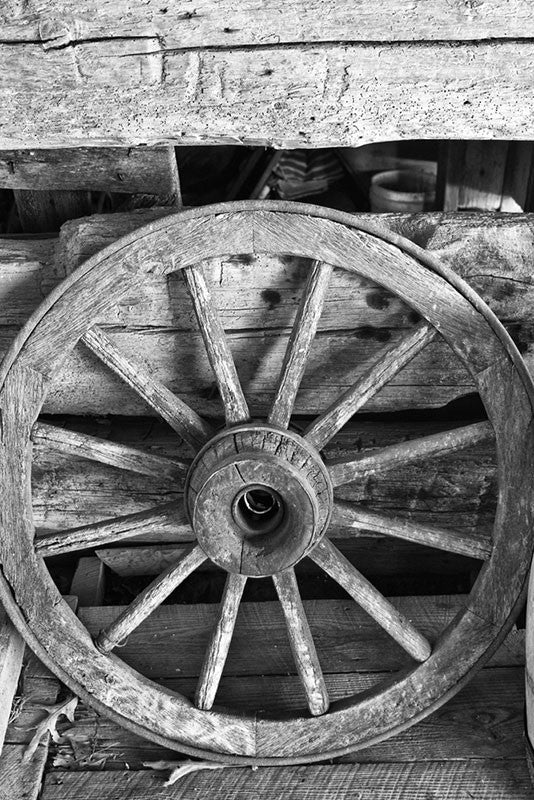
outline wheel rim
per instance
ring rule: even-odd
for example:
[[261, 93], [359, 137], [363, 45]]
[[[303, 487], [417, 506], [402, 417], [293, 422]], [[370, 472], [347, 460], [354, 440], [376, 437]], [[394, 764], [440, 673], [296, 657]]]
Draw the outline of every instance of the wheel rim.
[[[185, 752], [239, 762], [288, 763], [318, 759], [370, 744], [422, 718], [460, 687], [505, 633], [524, 585], [532, 549], [532, 387], [520, 357], [495, 317], [463, 282], [414, 245], [397, 237], [355, 225], [349, 216], [299, 204], [243, 203], [192, 210], [147, 226], [96, 255], [60, 286], [31, 319], [4, 360], [1, 391], [3, 516], [2, 556], [4, 601], [29, 642], [71, 688], [94, 705], [143, 735]], [[258, 446], [249, 446], [244, 458], [251, 472], [241, 490], [233, 492], [225, 512], [232, 515], [246, 493], [265, 489], [273, 502], [286, 502], [283, 485], [271, 485], [280, 468], [301, 494], [300, 512], [310, 520], [285, 553], [273, 539], [274, 560], [251, 558], [257, 567], [234, 568], [252, 539], [242, 536], [235, 562], [224, 561], [231, 549], [226, 538], [219, 550], [208, 541], [214, 485], [228, 465], [219, 459], [213, 470], [202, 460], [218, 437], [202, 419], [161, 392], [157, 396], [158, 409], [200, 453], [189, 473], [188, 510], [202, 546], [194, 545], [178, 565], [170, 566], [118, 621], [100, 635], [96, 644], [58, 595], [41, 557], [65, 545], [65, 538], [46, 542], [35, 552], [31, 514], [31, 434], [52, 375], [79, 338], [131, 385], [137, 371], [122, 363], [108, 338], [93, 322], [142, 272], [183, 269], [224, 404], [227, 428], [219, 438], [228, 440], [228, 430], [241, 431], [244, 438], [256, 435], [219, 320], [198, 262], [218, 254], [272, 252], [274, 238], [277, 252], [314, 259], [268, 419], [260, 427], [306, 451], [326, 489], [278, 462], [272, 472]], [[358, 476], [358, 460], [330, 464], [327, 471], [317, 453], [358, 402], [381, 384], [374, 370], [356, 400], [350, 393], [312, 423], [302, 437], [287, 431], [294, 401], [333, 267], [356, 272], [392, 290], [435, 327], [471, 372], [491, 421], [496, 439], [500, 493], [491, 550], [465, 606], [428, 655], [426, 640], [378, 598], [324, 537], [331, 511], [331, 487]], [[298, 666], [312, 716], [290, 720], [262, 719], [208, 709], [213, 701], [228, 637], [214, 635], [197, 688], [196, 705], [145, 680], [109, 651], [208, 555], [219, 564], [220, 552], [229, 574], [222, 604], [224, 622], [231, 632], [247, 575], [272, 574], [296, 653], [308, 653]], [[292, 565], [306, 554], [375, 613], [375, 618], [421, 663], [365, 695], [336, 702], [330, 706], [320, 667], [300, 601]], [[386, 359], [385, 381], [433, 338], [433, 329], [422, 321]], [[458, 434], [461, 447], [488, 433], [479, 426]], [[464, 540], [458, 546], [475, 546]]]

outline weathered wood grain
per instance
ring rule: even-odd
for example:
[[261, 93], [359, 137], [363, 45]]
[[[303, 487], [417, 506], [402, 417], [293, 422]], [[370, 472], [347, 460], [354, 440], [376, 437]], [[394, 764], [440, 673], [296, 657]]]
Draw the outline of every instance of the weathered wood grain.
[[460, 142], [449, 142], [447, 148], [447, 160], [444, 177], [445, 185], [443, 204], [443, 211], [453, 211], [469, 209], [496, 211], [500, 210], [503, 202], [504, 182], [507, 163], [508, 142], [504, 141]]
[[360, 408], [364, 405], [428, 344], [435, 338], [437, 332], [426, 323], [422, 323], [400, 340], [398, 344], [381, 352], [378, 359], [360, 378], [356, 383], [343, 393], [339, 399], [316, 419], [306, 430], [304, 435], [307, 441], [319, 450], [328, 442]]
[[286, 625], [291, 650], [296, 668], [302, 684], [310, 713], [315, 716], [323, 715], [328, 709], [330, 702], [320, 662], [301, 598], [294, 570], [289, 569], [273, 575], [273, 581], [281, 606]]
[[0, 800], [37, 800], [40, 793], [47, 755], [47, 747], [43, 746], [38, 747], [30, 762], [24, 758], [26, 745], [10, 745], [4, 747], [0, 761]]
[[400, 0], [391, 0], [387, 7], [377, 6], [368, 0], [360, 0], [356, 6], [348, 0], [321, 2], [314, 0], [303, 7], [297, 0], [263, 0], [259, 2], [247, 0], [237, 7], [228, 0], [204, 2], [201, 13], [192, 1], [178, 7], [163, 8], [154, 0], [142, 3], [121, 2], [103, 5], [95, 0], [64, 0], [60, 2], [29, 0], [14, 13], [5, 12], [2, 17], [3, 41], [41, 40], [46, 50], [89, 39], [110, 40], [110, 30], [116, 38], [159, 38], [170, 48], [185, 48], [299, 42], [349, 41], [472, 40], [502, 38], [529, 38], [534, 36], [534, 20], [531, 6], [527, 0], [496, 0], [473, 6], [437, 0], [433, 3], [432, 14], [424, 13], [426, 5], [419, 0], [409, 7]]
[[532, 112], [528, 76], [532, 61], [531, 35], [532, 15], [524, 0], [516, 0], [518, 16], [500, 1], [473, 7], [456, 3], [452, 10], [441, 0], [437, 16], [425, 14], [419, 3], [408, 9], [399, 1], [377, 16], [371, 4], [359, 5], [356, 15], [346, 1], [328, 11], [313, 2], [303, 17], [300, 5], [282, 13], [280, 3], [235, 9], [213, 3], [201, 13], [193, 6], [163, 15], [156, 4], [95, 12], [94, 1], [81, 6], [66, 2], [63, 8], [35, 8], [8, 20], [0, 54], [5, 102], [0, 143], [1, 148], [178, 143], [229, 143], [272, 144], [281, 147], [353, 145], [404, 138], [530, 138], [529, 122]]
[[[496, 496], [494, 443], [488, 442], [445, 456], [413, 462], [402, 469], [374, 475], [340, 488], [339, 499], [362, 503], [363, 509], [393, 517], [407, 518], [414, 523], [455, 530], [485, 541], [491, 532]], [[183, 482], [171, 487], [160, 480], [69, 455], [62, 455], [37, 442], [34, 446], [33, 487], [33, 512], [38, 535], [91, 524], [106, 518], [145, 512], [152, 507], [172, 501], [182, 501]], [[366, 416], [350, 424], [333, 440], [326, 453], [332, 458], [348, 458], [354, 451], [371, 456], [383, 448], [446, 430], [451, 423], [428, 418], [412, 422]], [[155, 420], [124, 418], [82, 422], [71, 418], [63, 423], [71, 429], [164, 457], [181, 458], [188, 452], [166, 425]], [[177, 518], [169, 517], [136, 538], [136, 543], [151, 541], [191, 541], [191, 530], [188, 525], [179, 525]], [[352, 525], [340, 525], [334, 521], [333, 534], [336, 538], [356, 536]], [[370, 561], [376, 565], [380, 558], [380, 550], [371, 550]], [[396, 548], [396, 557], [407, 563], [402, 554], [405, 550]], [[458, 426], [468, 420], [458, 419]]]
[[14, 189], [14, 196], [20, 223], [23, 233], [56, 233], [64, 222], [89, 215], [92, 210], [91, 199], [88, 191], [74, 191], [70, 190], [46, 191], [27, 189]]
[[[484, 759], [520, 759], [523, 751], [523, 724], [524, 708], [523, 671], [521, 667], [495, 668], [491, 667], [475, 676], [469, 686], [422, 722], [382, 743], [343, 756], [341, 760], [346, 763], [390, 763], [441, 760]], [[125, 763], [132, 770], [141, 769], [143, 762], [164, 759], [176, 760], [176, 754], [129, 732], [98, 716], [90, 708], [79, 705], [75, 724], [70, 733], [52, 752], [63, 758], [69, 768], [75, 770], [104, 769], [124, 768]], [[258, 710], [269, 713], [298, 710], [300, 701], [296, 676], [252, 676], [245, 678], [223, 677], [218, 695], [219, 703], [242, 711]], [[381, 674], [325, 674], [328, 691], [333, 701], [346, 695], [351, 686], [357, 685], [363, 690], [375, 685]], [[191, 696], [195, 679], [177, 678], [165, 682], [170, 688]], [[35, 713], [30, 700], [25, 707], [25, 719], [32, 720]]]
[[78, 432], [72, 431], [58, 426], [39, 422], [32, 428], [32, 442], [51, 448], [59, 453], [76, 456], [96, 461], [130, 471], [166, 480], [173, 481], [183, 480], [189, 466], [189, 461], [166, 458], [144, 451]]
[[236, 573], [230, 573], [227, 577], [219, 612], [219, 616], [206, 652], [195, 693], [195, 702], [199, 708], [210, 709], [213, 705], [230, 645], [244, 588], [247, 580], [246, 576]]
[[[185, 792], [198, 792], [215, 800], [243, 800], [252, 793], [259, 800], [281, 796], [290, 800], [332, 800], [342, 797], [357, 797], [361, 800], [426, 800], [433, 795], [441, 800], [456, 800], [463, 795], [481, 800], [496, 800], [505, 797], [509, 800], [531, 800], [532, 787], [524, 759], [506, 760], [432, 762], [407, 764], [362, 764], [356, 767], [347, 764], [259, 769], [255, 771], [245, 768], [226, 769], [220, 772], [206, 771], [185, 777], [176, 786], [165, 790], [169, 797], [178, 798]], [[162, 777], [149, 771], [102, 773], [89, 772], [69, 773], [52, 771], [48, 773], [41, 800], [115, 800], [126, 795], [132, 800], [149, 800], [161, 791]]]
[[408, 653], [417, 661], [425, 661], [429, 656], [432, 650], [432, 646], [407, 617], [402, 614], [358, 571], [328, 539], [324, 538], [310, 554], [310, 558], [347, 591], [360, 607], [376, 622]]
[[35, 190], [96, 190], [108, 192], [167, 195], [177, 191], [176, 160], [171, 158], [171, 150], [167, 147], [141, 148], [90, 148], [78, 147], [73, 149], [68, 148], [45, 150], [0, 150], [0, 186], [12, 189]]
[[310, 270], [308, 278], [301, 297], [283, 361], [272, 407], [268, 416], [268, 423], [281, 427], [287, 427], [291, 417], [298, 390], [303, 377], [312, 343], [317, 330], [333, 270], [330, 265], [314, 262]]
[[198, 447], [206, 442], [212, 432], [211, 427], [182, 400], [153, 378], [151, 372], [142, 368], [117, 348], [101, 329], [95, 326], [83, 338], [84, 344], [111, 370], [115, 373], [161, 416], [187, 441], [194, 447]]
[[154, 580], [147, 588], [137, 595], [134, 601], [115, 619], [99, 633], [96, 644], [100, 651], [106, 653], [122, 643], [130, 634], [134, 630], [158, 608], [161, 604], [207, 557], [199, 546], [195, 544], [177, 563], [171, 565]]
[[[508, 326], [530, 366], [534, 355], [530, 317], [534, 294], [530, 265], [534, 251], [533, 226], [529, 215], [514, 215], [506, 225], [499, 217], [436, 214], [415, 216], [388, 215], [381, 222], [424, 245], [464, 276]], [[257, 407], [261, 409], [267, 392], [273, 392], [300, 293], [310, 267], [300, 259], [276, 260], [261, 257], [248, 266], [235, 260], [220, 260], [205, 267], [216, 289], [215, 294], [223, 325], [227, 330], [239, 372]], [[309, 410], [313, 394], [324, 404], [319, 412], [349, 387], [356, 361], [363, 366], [378, 355], [384, 344], [396, 342], [411, 324], [409, 308], [381, 288], [334, 271], [311, 360], [298, 401], [301, 411]], [[213, 395], [213, 379], [200, 338], [184, 334], [196, 328], [183, 280], [147, 275], [136, 294], [127, 294], [101, 321], [122, 331], [114, 341], [124, 343], [130, 353], [152, 367], [163, 383], [179, 392], [186, 387], [192, 401], [218, 415], [220, 407]], [[13, 338], [16, 324], [22, 324], [51, 288], [90, 254], [115, 240], [118, 236], [154, 218], [159, 213], [151, 210], [128, 215], [116, 214], [70, 223], [64, 228], [55, 265], [51, 263], [52, 243], [0, 240], [0, 331], [0, 354]], [[144, 414], [147, 407], [78, 347], [48, 399], [49, 411]], [[446, 349], [430, 345], [423, 357], [418, 357], [369, 404], [369, 408], [388, 408], [439, 404], [472, 390], [472, 383]], [[264, 337], [254, 331], [269, 328]], [[201, 393], [201, 401], [191, 395]]]
[[[161, 605], [129, 638], [120, 651], [120, 657], [151, 678], [196, 677], [200, 671], [206, 647], [217, 619], [218, 607], [212, 604], [177, 605]], [[414, 661], [351, 600], [312, 600], [303, 603], [324, 673], [396, 670]], [[296, 674], [282, 610], [277, 602], [247, 603], [241, 605], [225, 669], [225, 676]], [[393, 598], [392, 603], [429, 639], [433, 642], [461, 607], [462, 599], [459, 595], [435, 597]], [[79, 616], [90, 632], [96, 633], [120, 614], [125, 607], [80, 608]], [[521, 663], [524, 657], [513, 650], [505, 656], [494, 655], [492, 663], [497, 666], [503, 662], [498, 659], [505, 658], [508, 665], [515, 658]], [[305, 706], [305, 698], [300, 694], [300, 707]]]
[[71, 594], [76, 597], [80, 606], [97, 606], [103, 603], [105, 591], [105, 576], [104, 563], [99, 559], [93, 556], [84, 556], [79, 559], [72, 581], [70, 589]]
[[96, 547], [100, 545], [129, 538], [145, 531], [149, 531], [155, 528], [161, 530], [171, 525], [188, 525], [188, 519], [182, 502], [172, 501], [166, 504], [133, 514], [128, 514], [110, 518], [76, 528], [59, 531], [38, 537], [35, 544], [36, 551], [44, 557]]
[[223, 326], [219, 316], [215, 300], [201, 268], [194, 266], [185, 269], [182, 273], [189, 291], [202, 337], [210, 364], [216, 378], [219, 393], [223, 402], [225, 417], [227, 424], [233, 424], [249, 421], [249, 412]]
[[11, 622], [4, 609], [0, 605], [0, 755], [2, 750], [10, 716], [12, 703], [16, 692], [23, 660], [24, 648], [24, 641]]
[[[349, 528], [341, 531], [346, 534], [345, 538], [336, 538], [333, 543], [366, 577], [382, 579], [386, 577], [402, 580], [404, 584], [410, 580], [441, 579], [446, 582], [466, 580], [477, 572], [479, 566], [474, 555], [470, 557], [456, 555], [451, 552], [456, 543], [453, 532], [441, 531], [447, 550], [440, 551], [406, 541], [396, 541], [390, 536]], [[129, 546], [121, 545], [98, 549], [95, 554], [112, 570], [122, 577], [157, 575], [187, 550], [188, 542], [176, 544], [142, 544]], [[296, 567], [297, 575], [319, 576], [322, 570], [306, 557]], [[203, 572], [218, 573], [219, 569], [210, 560], [198, 568]], [[480, 542], [477, 552], [483, 551], [483, 536], [478, 540], [473, 536], [472, 549]], [[401, 533], [410, 533], [409, 523], [403, 523]], [[414, 525], [417, 534], [423, 526]], [[463, 535], [457, 538], [463, 541]]]
[[494, 436], [493, 428], [489, 422], [480, 422], [460, 428], [453, 429], [444, 433], [436, 434], [385, 448], [378, 452], [369, 456], [360, 453], [355, 459], [348, 461], [344, 459], [332, 459], [329, 463], [329, 471], [334, 486], [340, 486], [369, 474], [403, 467], [410, 462], [433, 456], [437, 457], [485, 441], [492, 440]]
[[349, 525], [359, 531], [368, 530], [435, 548], [483, 560], [489, 559], [492, 547], [491, 537], [475, 537], [466, 533], [410, 523], [408, 520], [385, 515], [375, 514], [355, 505], [337, 501], [334, 506], [333, 513], [334, 524]]

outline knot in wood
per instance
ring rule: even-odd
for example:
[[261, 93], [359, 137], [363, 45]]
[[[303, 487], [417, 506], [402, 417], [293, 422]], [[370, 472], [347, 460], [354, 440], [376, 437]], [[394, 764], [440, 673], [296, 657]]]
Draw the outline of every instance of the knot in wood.
[[325, 466], [319, 454], [297, 434], [268, 426], [248, 424], [220, 432], [200, 452], [191, 467], [186, 484], [186, 502], [191, 521], [199, 544], [210, 559], [227, 571], [254, 577], [271, 575], [294, 565], [311, 551], [322, 538], [330, 520], [333, 498], [332, 486]]

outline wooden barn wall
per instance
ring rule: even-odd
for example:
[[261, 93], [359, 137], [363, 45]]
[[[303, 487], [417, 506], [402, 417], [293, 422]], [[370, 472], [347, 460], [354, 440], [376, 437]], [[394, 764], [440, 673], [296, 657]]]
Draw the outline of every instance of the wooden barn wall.
[[225, 0], [173, 4], [156, 1], [46, 0], [9, 0], [0, 11], [0, 149], [169, 143], [230, 143], [267, 144], [284, 148], [357, 145], [369, 142], [414, 138], [457, 139], [530, 139], [534, 104], [531, 75], [534, 58], [534, 9], [527, 0], [487, 0], [481, 3], [461, 0], [435, 0], [430, 17], [427, 1], [375, 3], [368, 0], [311, 0], [306, 4], [292, 0], [246, 0], [238, 4]]

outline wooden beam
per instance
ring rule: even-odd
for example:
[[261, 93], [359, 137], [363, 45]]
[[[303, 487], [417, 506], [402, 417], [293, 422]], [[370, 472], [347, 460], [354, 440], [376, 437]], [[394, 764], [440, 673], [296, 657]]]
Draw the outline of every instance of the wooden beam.
[[[534, 251], [531, 222], [529, 216], [508, 217], [430, 214], [413, 217], [388, 215], [380, 223], [421, 243], [469, 281], [508, 326], [529, 365], [534, 362], [534, 336], [530, 322], [534, 293], [529, 267]], [[253, 264], [241, 263], [239, 257], [215, 260], [207, 266], [223, 324], [229, 335], [244, 389], [261, 413], [265, 412], [279, 372], [307, 267], [301, 260], [261, 256]], [[131, 358], [150, 365], [156, 379], [175, 391], [201, 413], [216, 414], [220, 412], [211, 374], [183, 283], [177, 276], [169, 279], [154, 274], [113, 308], [101, 323], [115, 329], [109, 333]], [[399, 340], [414, 323], [408, 307], [382, 290], [336, 270], [321, 317], [316, 343], [297, 404], [297, 413], [321, 412], [347, 389], [385, 345]], [[67, 223], [60, 238], [56, 263], [50, 264], [52, 243], [0, 241], [0, 320], [0, 355], [15, 336], [15, 325], [22, 324], [48, 291], [92, 253], [163, 213], [152, 210], [96, 217]], [[73, 352], [48, 397], [45, 409], [50, 413], [146, 414], [146, 405], [80, 346]], [[470, 377], [445, 346], [436, 341], [423, 352], [365, 407], [365, 411], [440, 405], [474, 390]]]
[[[176, 663], [180, 664], [180, 678], [197, 677], [202, 665], [206, 647], [217, 619], [218, 609], [216, 604], [183, 605], [178, 606], [162, 605], [133, 632], [120, 649], [120, 658], [146, 676], [163, 680], [176, 677]], [[307, 619], [318, 647], [324, 673], [353, 673], [355, 662], [360, 672], [381, 672], [400, 669], [413, 663], [411, 659], [356, 603], [345, 600], [311, 600], [303, 603]], [[295, 675], [296, 671], [280, 604], [275, 601], [253, 603], [244, 601], [241, 605], [225, 669], [227, 675]], [[433, 641], [460, 610], [463, 596], [401, 597], [390, 599], [394, 606]], [[79, 618], [94, 636], [123, 612], [124, 606], [79, 609]], [[492, 656], [492, 666], [511, 666], [524, 663], [524, 655], [512, 648]], [[302, 691], [298, 700], [300, 707], [306, 706]], [[156, 651], [159, 659], [153, 659]]]
[[169, 195], [176, 191], [176, 162], [173, 149], [168, 147], [94, 148], [81, 147], [73, 149], [68, 148], [47, 150], [38, 149], [28, 150], [0, 150], [0, 187], [21, 190], [47, 191], [52, 190], [87, 190], [135, 194]]
[[[113, 14], [101, 18], [117, 38], [79, 38], [76, 21], [92, 16], [78, 6], [72, 17], [41, 16], [32, 41], [27, 25], [12, 24], [10, 38], [0, 45], [0, 87], [3, 99], [0, 115], [0, 149], [175, 144], [252, 144], [281, 148], [343, 146], [357, 146], [377, 141], [426, 138], [445, 139], [531, 139], [534, 104], [530, 78], [534, 54], [533, 40], [516, 38], [475, 41], [434, 41], [424, 37], [415, 42], [390, 42], [394, 23], [362, 43], [301, 39], [280, 44], [278, 34], [258, 43], [248, 34], [241, 44], [227, 20], [213, 49], [201, 39], [194, 45], [184, 46], [182, 35], [188, 21], [175, 27], [179, 39], [174, 45], [148, 24], [140, 37], [117, 34], [122, 8], [119, 2]], [[523, 32], [532, 26], [532, 11], [523, 13]], [[498, 5], [504, 20], [513, 19], [508, 6]], [[328, 14], [319, 14], [322, 35]], [[279, 25], [285, 26], [289, 17], [279, 13]], [[254, 14], [255, 31], [270, 29], [260, 26]], [[409, 28], [404, 21], [398, 28], [403, 33]]]
[[[495, 502], [495, 446], [490, 442], [445, 458], [432, 458], [344, 487], [342, 497], [348, 501], [361, 502], [378, 513], [409, 518], [412, 522], [449, 528], [482, 537], [491, 533]], [[176, 481], [169, 482], [55, 452], [42, 444], [34, 444], [33, 513], [38, 533], [46, 534], [94, 523], [105, 518], [140, 512], [171, 500], [181, 501], [183, 485]], [[356, 451], [371, 453], [382, 447], [431, 434], [450, 427], [450, 423], [426, 420], [415, 423], [384, 420], [380, 417], [356, 421], [338, 434], [327, 453], [348, 457]], [[127, 420], [123, 418], [104, 425], [87, 421], [82, 424], [71, 419], [66, 424], [102, 438], [116, 440], [163, 455], [180, 455], [186, 448], [177, 446], [176, 437], [164, 425], [148, 418]], [[371, 573], [384, 561], [379, 573], [397, 564], [409, 567], [409, 554], [415, 552], [415, 546], [405, 542], [386, 542], [395, 554], [396, 562], [387, 562], [384, 539], [365, 534], [365, 542], [359, 542], [356, 530], [333, 525], [330, 529], [332, 537], [353, 539], [353, 552], [362, 556]], [[135, 544], [163, 542], [174, 543], [191, 541], [191, 529], [176, 517], [135, 538]], [[449, 575], [463, 561], [457, 557], [425, 549], [418, 564], [440, 564]], [[166, 555], [163, 551], [159, 556], [167, 566]]]
[[370, 0], [360, 0], [356, 15], [351, 0], [320, 1], [316, 0], [303, 4], [297, 0], [265, 0], [261, 3], [246, 0], [237, 6], [230, 0], [206, 0], [200, 13], [193, 3], [162, 8], [156, 0], [129, 2], [123, 0], [103, 6], [98, 0], [41, 0], [27, 0], [16, 15], [6, 13], [2, 23], [3, 41], [41, 40], [48, 49], [90, 39], [109, 40], [111, 30], [115, 38], [161, 38], [169, 48], [184, 48], [277, 43], [340, 41], [367, 41], [474, 40], [500, 38], [530, 38], [534, 36], [534, 14], [529, 0], [491, 0], [479, 5], [452, 4], [446, 0], [434, 0], [431, 14], [426, 13], [419, 2], [408, 6], [401, 0], [392, 0], [385, 6], [377, 5]]

